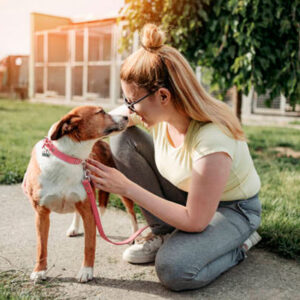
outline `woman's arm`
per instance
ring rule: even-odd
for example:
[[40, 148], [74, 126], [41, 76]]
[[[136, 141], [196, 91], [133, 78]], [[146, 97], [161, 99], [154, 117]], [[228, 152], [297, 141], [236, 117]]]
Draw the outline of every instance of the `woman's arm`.
[[178, 229], [188, 232], [198, 232], [202, 231], [206, 228], [213, 216], [218, 206], [220, 199], [229, 176], [232, 162], [231, 158], [223, 152], [219, 152], [205, 156], [197, 161], [193, 171], [190, 190], [188, 197], [186, 207], [159, 197], [144, 189], [127, 178], [120, 172], [113, 168], [108, 167], [95, 161], [88, 160], [87, 168], [98, 175], [92, 177], [95, 187], [110, 192], [122, 195], [127, 197], [165, 222]]

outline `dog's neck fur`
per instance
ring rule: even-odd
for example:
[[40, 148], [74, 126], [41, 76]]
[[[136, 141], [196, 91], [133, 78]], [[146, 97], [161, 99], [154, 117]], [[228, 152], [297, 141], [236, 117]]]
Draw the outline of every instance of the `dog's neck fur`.
[[[87, 158], [89, 158], [88, 157], [92, 150], [93, 146], [98, 139], [88, 140], [86, 141], [76, 142], [66, 135], [57, 140], [51, 142], [58, 148], [58, 150], [66, 154], [83, 160]], [[53, 130], [54, 124], [50, 129], [48, 133], [48, 138], [50, 139]]]

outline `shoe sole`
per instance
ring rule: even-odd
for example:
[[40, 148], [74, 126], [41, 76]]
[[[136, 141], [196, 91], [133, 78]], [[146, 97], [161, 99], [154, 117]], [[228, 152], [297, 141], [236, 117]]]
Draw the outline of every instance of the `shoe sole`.
[[153, 257], [146, 258], [144, 257], [139, 257], [141, 258], [135, 257], [128, 257], [124, 258], [123, 256], [123, 260], [129, 263], [136, 264], [142, 264], [151, 263], [155, 261], [155, 256]]

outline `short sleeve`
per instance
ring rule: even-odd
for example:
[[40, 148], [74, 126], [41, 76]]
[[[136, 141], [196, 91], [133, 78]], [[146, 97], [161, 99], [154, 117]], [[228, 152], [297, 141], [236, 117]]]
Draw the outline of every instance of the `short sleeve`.
[[194, 162], [203, 157], [209, 154], [220, 152], [224, 152], [228, 154], [233, 161], [236, 147], [237, 140], [226, 135], [217, 125], [211, 123], [202, 127], [199, 131], [194, 138], [194, 143], [193, 147], [192, 158], [193, 162]]

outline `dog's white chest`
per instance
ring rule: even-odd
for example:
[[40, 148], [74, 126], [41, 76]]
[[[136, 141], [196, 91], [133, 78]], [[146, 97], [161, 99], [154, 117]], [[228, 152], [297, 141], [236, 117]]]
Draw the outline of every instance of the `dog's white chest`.
[[52, 155], [49, 157], [42, 156], [42, 142], [39, 142], [36, 146], [37, 161], [39, 165], [41, 172], [39, 179], [41, 187], [40, 194], [40, 205], [48, 208], [52, 211], [59, 213], [69, 213], [75, 211], [75, 203], [86, 200], [86, 192], [81, 182], [83, 177], [83, 169], [81, 165], [72, 165], [61, 160]]

